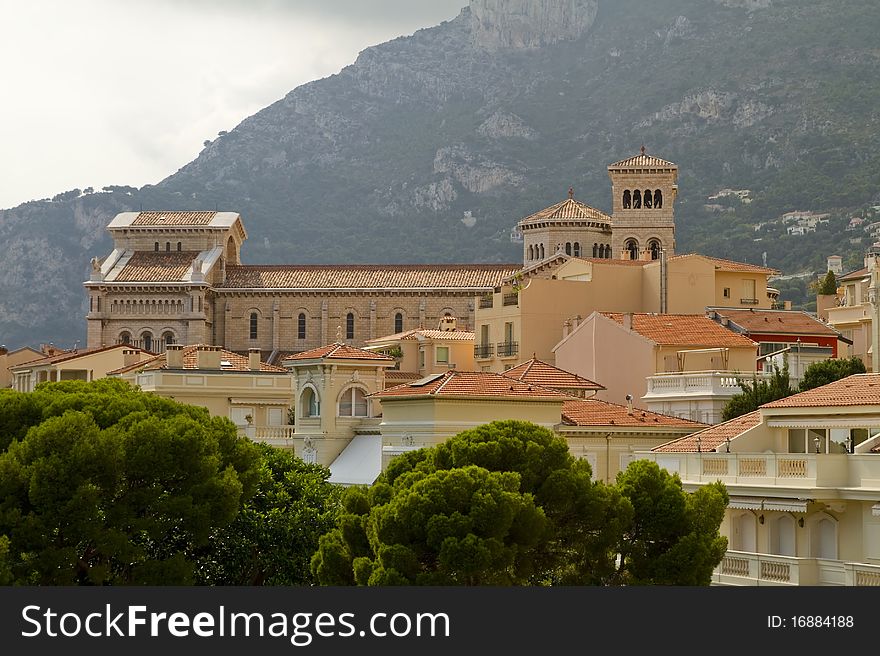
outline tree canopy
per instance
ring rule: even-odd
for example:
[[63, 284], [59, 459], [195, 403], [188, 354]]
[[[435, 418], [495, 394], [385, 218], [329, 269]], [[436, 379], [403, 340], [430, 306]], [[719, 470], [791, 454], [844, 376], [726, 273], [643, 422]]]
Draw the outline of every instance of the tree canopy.
[[865, 373], [867, 370], [862, 360], [854, 356], [849, 358], [837, 359], [830, 359], [812, 363], [806, 368], [804, 375], [799, 385], [798, 391], [804, 391], [825, 385], [851, 375]]
[[728, 544], [718, 531], [728, 496], [722, 484], [707, 486], [694, 494], [685, 493], [678, 478], [646, 460], [631, 464], [612, 486], [592, 480], [589, 464], [572, 456], [565, 441], [547, 429], [523, 421], [498, 421], [461, 433], [439, 445], [398, 456], [372, 486], [347, 488], [336, 527], [322, 536], [311, 564], [316, 582], [323, 585], [621, 585], [658, 584], [707, 585]]
[[751, 381], [743, 378], [738, 380], [743, 392], [732, 396], [722, 409], [722, 420], [727, 421], [756, 410], [763, 404], [789, 396], [795, 392], [791, 384], [787, 361], [781, 369], [774, 365], [771, 377], [758, 379], [755, 375]]
[[817, 294], [824, 295], [835, 295], [837, 292], [837, 280], [833, 271], [829, 270], [824, 277], [815, 284], [815, 290]]

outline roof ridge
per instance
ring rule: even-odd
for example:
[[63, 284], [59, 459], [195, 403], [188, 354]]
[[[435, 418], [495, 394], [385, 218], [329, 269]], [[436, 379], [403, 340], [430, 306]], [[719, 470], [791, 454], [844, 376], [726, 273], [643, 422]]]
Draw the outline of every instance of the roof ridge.
[[458, 372], [456, 370], [452, 370], [447, 373], [446, 379], [437, 387], [429, 394], [438, 394], [443, 388]]

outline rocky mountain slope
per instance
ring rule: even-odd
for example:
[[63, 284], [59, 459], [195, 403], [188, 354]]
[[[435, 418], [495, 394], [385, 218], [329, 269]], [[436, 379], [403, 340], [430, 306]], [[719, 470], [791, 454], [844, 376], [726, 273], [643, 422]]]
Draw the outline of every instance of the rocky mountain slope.
[[[677, 248], [768, 264], [789, 273], [822, 266], [830, 247], [855, 264], [868, 244], [843, 233], [757, 237], [752, 226], [793, 210], [832, 210], [844, 216], [880, 202], [880, 81], [878, 77], [880, 17], [875, 0], [584, 0], [473, 0], [455, 19], [365, 50], [340, 73], [302, 86], [209, 143], [195, 160], [156, 185], [107, 188], [96, 193], [69, 192], [0, 212], [0, 233], [6, 246], [6, 265], [0, 271], [0, 340], [11, 346], [51, 340], [68, 346], [84, 336], [84, 295], [81, 288], [91, 255], [105, 256], [110, 245], [103, 228], [116, 212], [131, 209], [218, 209], [242, 212], [250, 237], [242, 253], [246, 262], [292, 262], [517, 261], [521, 255], [509, 232], [519, 218], [560, 200], [571, 185], [578, 199], [607, 211], [611, 206], [606, 164], [634, 154], [643, 143], [650, 152], [680, 164]], [[719, 205], [706, 199], [723, 188], [749, 189], [751, 203]]]

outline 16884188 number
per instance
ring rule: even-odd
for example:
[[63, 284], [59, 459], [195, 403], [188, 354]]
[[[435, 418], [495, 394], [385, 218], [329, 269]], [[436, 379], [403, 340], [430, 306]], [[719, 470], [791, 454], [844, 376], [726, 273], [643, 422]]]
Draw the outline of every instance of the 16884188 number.
[[790, 623], [793, 628], [849, 628], [854, 626], [854, 620], [853, 616], [847, 615], [795, 615], [790, 617]]

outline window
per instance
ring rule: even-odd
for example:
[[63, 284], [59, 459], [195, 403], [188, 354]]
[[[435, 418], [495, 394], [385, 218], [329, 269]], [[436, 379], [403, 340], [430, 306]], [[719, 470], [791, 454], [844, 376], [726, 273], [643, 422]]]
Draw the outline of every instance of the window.
[[426, 358], [425, 357], [425, 352], [424, 348], [421, 348], [419, 352], [419, 365], [420, 369], [424, 369], [425, 365]]
[[568, 241], [565, 245], [565, 249], [566, 255], [572, 255], [572, 244]]
[[731, 291], [729, 287], [725, 287], [724, 289], [723, 287], [723, 297], [726, 298], [730, 298], [730, 291]]
[[394, 324], [394, 333], [399, 333], [403, 332], [403, 326], [404, 322], [402, 313], [395, 313]]
[[305, 313], [301, 313], [298, 315], [297, 336], [298, 339], [306, 339], [306, 317]]
[[301, 409], [303, 417], [318, 417], [320, 414], [320, 402], [313, 388], [307, 387], [304, 391], [301, 397]]
[[531, 245], [529, 245], [528, 250], [528, 260], [530, 261], [534, 259], [534, 247]]
[[131, 344], [131, 334], [128, 332], [122, 332], [119, 337], [119, 343], [126, 344]]
[[449, 346], [437, 346], [435, 352], [435, 358], [437, 364], [449, 364]]
[[652, 206], [652, 193], [650, 189], [645, 189], [643, 199], [645, 209], [650, 209]]
[[622, 200], [623, 209], [630, 209], [632, 204], [631, 193], [629, 190], [624, 190]]
[[659, 209], [662, 208], [662, 193], [660, 189], [654, 190], [654, 195], [653, 204], [655, 209]]
[[354, 313], [349, 312], [346, 317], [346, 339], [354, 339], [355, 333], [355, 324]]
[[628, 251], [630, 260], [639, 260], [639, 249], [638, 242], [633, 239], [629, 239], [625, 244], [625, 249]]
[[250, 314], [249, 325], [249, 336], [252, 340], [258, 338], [258, 315], [255, 311]]
[[142, 347], [145, 351], [152, 351], [153, 344], [152, 341], [153, 338], [151, 332], [145, 332], [141, 335]]
[[505, 322], [504, 327], [504, 337], [505, 343], [510, 344], [514, 341], [514, 330], [512, 322]]
[[636, 189], [633, 193], [633, 209], [637, 209], [641, 208], [641, 191]]
[[174, 335], [171, 331], [166, 331], [163, 335], [162, 339], [166, 347], [175, 343]]
[[157, 240], [154, 245], [154, 249], [157, 253], [159, 250], [159, 243]]
[[580, 257], [581, 253], [581, 250], [579, 242], [575, 242], [573, 246], [573, 253], [575, 257]]
[[660, 244], [658, 240], [653, 240], [649, 243], [649, 247], [651, 254], [651, 260], [658, 260], [660, 257]]
[[339, 406], [339, 417], [368, 417], [368, 403], [364, 392], [361, 388], [353, 387], [344, 391], [340, 397]]
[[756, 293], [756, 281], [753, 279], [746, 279], [742, 281], [743, 285], [743, 296], [742, 303], [751, 302], [757, 300]]
[[171, 244], [170, 242], [166, 242], [165, 248], [166, 252], [170, 252], [171, 250]]

